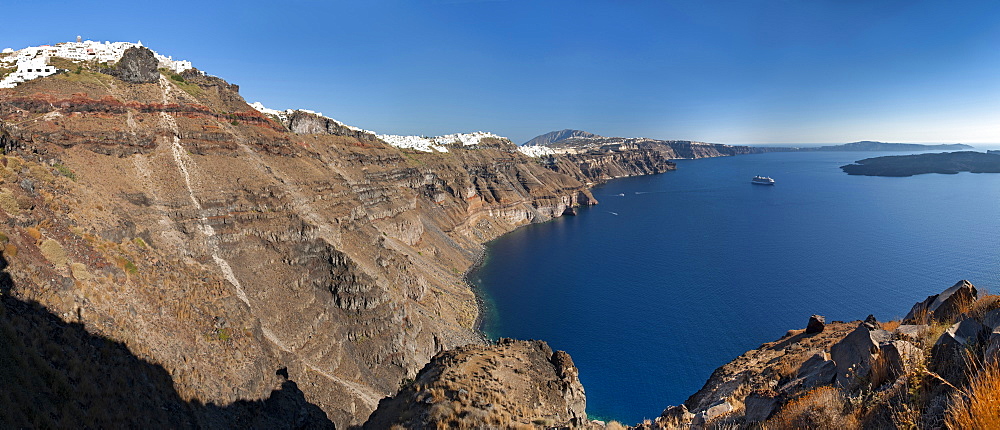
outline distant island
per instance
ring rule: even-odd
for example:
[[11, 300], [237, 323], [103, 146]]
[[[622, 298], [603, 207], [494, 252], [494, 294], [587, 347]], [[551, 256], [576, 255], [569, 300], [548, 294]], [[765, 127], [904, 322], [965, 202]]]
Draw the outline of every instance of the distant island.
[[841, 166], [842, 170], [850, 175], [904, 177], [928, 173], [955, 174], [961, 172], [984, 173], [1000, 173], [1000, 153], [993, 152], [988, 153], [969, 151], [878, 157], [859, 160], [853, 164]]
[[800, 148], [799, 151], [915, 151], [934, 150], [953, 151], [973, 149], [973, 147], [965, 144], [937, 144], [933, 145], [901, 143], [892, 143], [873, 141], [860, 141], [838, 145], [832, 145], [813, 148]]

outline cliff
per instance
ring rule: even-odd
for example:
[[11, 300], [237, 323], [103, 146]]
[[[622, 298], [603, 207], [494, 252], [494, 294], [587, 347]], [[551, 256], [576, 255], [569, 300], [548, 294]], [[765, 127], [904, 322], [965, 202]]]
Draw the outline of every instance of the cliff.
[[[320, 425], [326, 417], [339, 427], [363, 423], [381, 399], [392, 394], [437, 354], [460, 346], [483, 344], [474, 327], [478, 314], [475, 293], [460, 277], [482, 250], [483, 243], [527, 223], [550, 220], [579, 205], [595, 204], [588, 185], [614, 176], [653, 173], [671, 168], [665, 158], [637, 151], [626, 156], [537, 159], [521, 155], [509, 141], [495, 140], [472, 146], [452, 146], [447, 153], [428, 153], [392, 147], [369, 134], [302, 111], [278, 122], [245, 104], [236, 86], [193, 70], [180, 74], [152, 71], [142, 55], [136, 55], [134, 64], [119, 65], [129, 76], [160, 73], [155, 83], [131, 82], [84, 67], [0, 91], [0, 140], [6, 153], [0, 159], [0, 234], [10, 282], [4, 297], [38, 307], [58, 320], [52, 331], [76, 330], [73, 338], [91, 336], [117, 344], [123, 361], [148, 364], [164, 393], [177, 398], [166, 405], [117, 395], [123, 412], [159, 406], [193, 411], [176, 426], [201, 420], [221, 426], [250, 421], [264, 407], [281, 422]], [[11, 424], [60, 408], [56, 396], [10, 401], [8, 410], [24, 410]], [[222, 405], [224, 418], [200, 418], [205, 404]], [[74, 374], [63, 361], [28, 368]], [[31, 330], [11, 336], [30, 342]], [[268, 402], [291, 392], [292, 401]], [[83, 421], [82, 425], [101, 426], [102, 420]], [[79, 404], [93, 391], [80, 390]], [[74, 366], [98, 366], [87, 360]]]
[[[460, 278], [481, 252], [483, 243], [528, 223], [545, 221], [596, 202], [589, 191], [591, 184], [622, 176], [658, 173], [672, 169], [671, 159], [737, 155], [776, 150], [684, 141], [587, 137], [562, 140], [559, 154], [531, 159], [504, 138], [446, 145], [447, 152], [424, 152], [393, 147], [372, 134], [302, 110], [274, 119], [245, 104], [235, 84], [191, 70], [180, 75], [152, 70], [147, 54], [126, 56], [114, 77], [85, 67], [0, 90], [0, 301], [1, 375], [0, 423], [24, 427], [80, 426], [305, 428], [406, 426], [602, 426], [586, 420], [584, 393], [571, 358], [539, 341], [486, 343], [474, 329], [478, 313], [475, 294]], [[815, 324], [751, 351], [717, 370], [701, 391], [644, 427], [680, 427], [776, 425], [815, 427], [821, 418], [845, 428], [858, 423], [874, 427], [904, 419], [930, 429], [976, 408], [972, 387], [994, 374], [986, 364], [999, 351], [1000, 299], [979, 296], [971, 284], [961, 283], [916, 305], [901, 326], [873, 321]], [[132, 79], [157, 73], [155, 83]]]

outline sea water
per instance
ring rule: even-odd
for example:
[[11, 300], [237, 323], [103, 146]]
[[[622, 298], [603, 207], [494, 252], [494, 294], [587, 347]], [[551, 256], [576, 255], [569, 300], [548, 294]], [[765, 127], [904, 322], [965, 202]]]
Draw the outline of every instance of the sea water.
[[[600, 205], [580, 210], [579, 215], [521, 228], [489, 244], [484, 264], [469, 276], [481, 288], [487, 306], [483, 329], [490, 338], [544, 339], [554, 348], [571, 353], [586, 391], [589, 416], [631, 423], [658, 416], [665, 406], [679, 404], [703, 386], [713, 370], [748, 350], [780, 337], [789, 329], [804, 328], [810, 314], [824, 315], [828, 321], [864, 319], [870, 313], [883, 321], [902, 317], [915, 303], [966, 278], [979, 288], [1000, 292], [1000, 174], [931, 174], [902, 178], [848, 176], [838, 167], [863, 158], [895, 154], [868, 152], [815, 152], [807, 153], [773, 153], [678, 161], [676, 172], [615, 180], [592, 190]], [[750, 184], [755, 174], [775, 178], [774, 187]]]

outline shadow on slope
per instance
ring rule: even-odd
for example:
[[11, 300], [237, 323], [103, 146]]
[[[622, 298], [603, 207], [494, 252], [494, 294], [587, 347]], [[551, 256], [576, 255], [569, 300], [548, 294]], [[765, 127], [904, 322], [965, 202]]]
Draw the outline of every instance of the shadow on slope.
[[242, 400], [223, 406], [185, 401], [179, 396], [167, 371], [159, 365], [148, 362], [132, 354], [124, 344], [87, 332], [82, 324], [65, 322], [39, 304], [20, 300], [10, 295], [14, 283], [6, 269], [9, 262], [0, 254], [0, 390], [0, 423], [12, 428], [327, 428], [334, 427], [320, 407], [307, 402], [295, 383], [287, 380], [268, 399], [252, 401]]

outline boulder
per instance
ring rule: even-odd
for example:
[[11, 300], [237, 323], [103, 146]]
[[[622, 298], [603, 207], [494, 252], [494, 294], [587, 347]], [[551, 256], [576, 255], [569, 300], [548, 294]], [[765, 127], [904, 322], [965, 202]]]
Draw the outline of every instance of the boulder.
[[771, 390], [755, 390], [745, 399], [745, 408], [744, 419], [747, 424], [751, 423], [762, 422], [766, 420], [777, 411], [784, 402], [784, 398], [781, 394]]
[[854, 388], [859, 378], [865, 378], [869, 373], [874, 359], [879, 350], [878, 342], [872, 336], [870, 329], [863, 323], [839, 342], [831, 347], [830, 352], [832, 360], [836, 363], [836, 382], [840, 387]]
[[891, 341], [893, 337], [892, 333], [885, 330], [879, 329], [871, 329], [871, 335], [875, 342], [880, 343]]
[[908, 339], [912, 341], [916, 341], [921, 339], [927, 331], [929, 326], [925, 324], [905, 324], [899, 326], [894, 332], [901, 338]]
[[114, 76], [126, 82], [133, 83], [154, 83], [159, 81], [160, 75], [158, 69], [159, 63], [152, 51], [147, 48], [139, 46], [126, 49], [121, 58], [114, 67], [102, 70], [105, 73]]
[[982, 341], [987, 328], [972, 318], [966, 318], [961, 321], [952, 325], [949, 329], [944, 332], [935, 344], [935, 347], [942, 346], [962, 347]]
[[873, 314], [869, 314], [864, 321], [864, 324], [871, 330], [880, 329], [881, 327], [880, 323], [876, 319]]
[[835, 377], [837, 374], [837, 367], [835, 362], [829, 359], [825, 352], [820, 351], [812, 356], [803, 363], [798, 370], [795, 378], [783, 385], [780, 389], [780, 392], [792, 395], [806, 391], [814, 387], [828, 385], [834, 382]]
[[733, 406], [729, 403], [725, 401], [721, 401], [694, 415], [692, 422], [694, 426], [701, 426], [734, 410]]
[[940, 294], [929, 296], [925, 301], [915, 304], [903, 320], [903, 324], [923, 324], [931, 321], [944, 322], [954, 322], [978, 297], [978, 291], [968, 280], [962, 280]]
[[892, 377], [898, 377], [907, 373], [913, 368], [914, 363], [921, 358], [921, 350], [910, 342], [903, 340], [896, 340], [880, 344], [880, 350], [889, 367], [889, 372]]
[[811, 315], [805, 332], [807, 334], [812, 334], [819, 333], [823, 331], [825, 327], [825, 318], [820, 315]]
[[995, 309], [986, 313], [983, 318], [983, 325], [987, 327], [991, 330], [994, 330], [1000, 327], [1000, 309]]
[[971, 371], [968, 353], [986, 338], [987, 332], [986, 328], [973, 318], [966, 318], [954, 324], [940, 336], [932, 349], [931, 359], [928, 368], [953, 383], [965, 380]]
[[668, 407], [662, 412], [660, 417], [656, 421], [661, 424], [666, 428], [674, 428], [683, 426], [691, 423], [695, 415], [690, 412], [684, 404], [677, 406], [672, 406]]
[[988, 337], [984, 355], [985, 362], [990, 363], [997, 363], [1000, 359], [1000, 328], [997, 328], [992, 331]]

